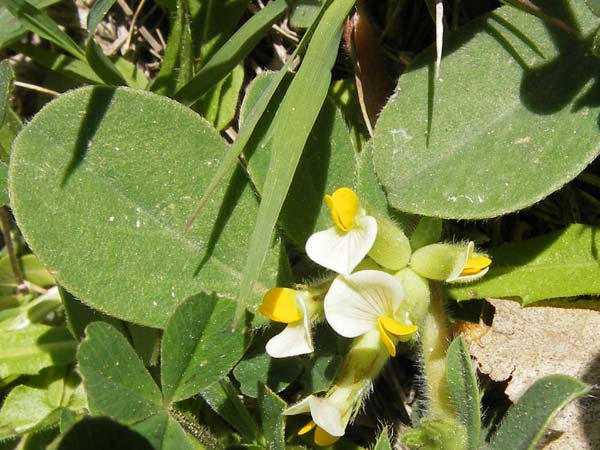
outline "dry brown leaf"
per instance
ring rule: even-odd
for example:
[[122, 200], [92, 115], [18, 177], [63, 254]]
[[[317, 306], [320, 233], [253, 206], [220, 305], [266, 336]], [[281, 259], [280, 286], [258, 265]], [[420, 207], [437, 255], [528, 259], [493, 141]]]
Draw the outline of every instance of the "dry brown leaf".
[[[495, 381], [503, 381], [510, 379], [505, 393], [515, 403], [535, 380], [546, 375], [563, 374], [575, 377], [591, 385], [599, 385], [600, 378], [600, 301], [591, 299], [546, 301], [523, 309], [516, 301], [491, 299], [490, 303], [496, 308], [491, 328], [482, 336], [470, 343], [470, 350], [481, 372], [487, 374]], [[547, 450], [600, 450], [600, 401], [591, 395], [567, 406], [550, 425], [550, 433], [559, 436], [543, 448]]]

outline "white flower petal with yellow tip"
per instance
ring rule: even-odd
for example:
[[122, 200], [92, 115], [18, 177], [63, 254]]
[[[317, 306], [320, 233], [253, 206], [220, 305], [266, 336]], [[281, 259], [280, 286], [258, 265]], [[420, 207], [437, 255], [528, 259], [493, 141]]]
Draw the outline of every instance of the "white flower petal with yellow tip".
[[453, 271], [445, 281], [449, 283], [471, 282], [484, 276], [488, 271], [491, 263], [491, 259], [484, 255], [478, 255], [474, 254], [474, 243], [470, 241], [464, 251], [458, 259]]
[[336, 226], [313, 234], [308, 239], [306, 245], [306, 252], [310, 259], [318, 264], [335, 272], [346, 275], [350, 274], [369, 252], [375, 241], [377, 234], [377, 223], [374, 217], [368, 216], [363, 216], [356, 219], [353, 227], [347, 231], [343, 231]]
[[401, 304], [404, 294], [401, 283], [394, 277], [382, 271], [366, 270], [347, 276], [339, 276], [333, 282], [325, 298], [324, 308], [327, 321], [336, 332], [344, 337], [353, 338], [372, 330], [377, 329], [377, 321], [381, 316], [392, 317]]
[[310, 321], [310, 315], [307, 308], [307, 293], [287, 288], [273, 288], [266, 293], [263, 299], [263, 303], [258, 307], [259, 312], [275, 321], [288, 324], [284, 330], [269, 340], [266, 345], [266, 351], [272, 358], [283, 358], [310, 353], [314, 351], [311, 334]]
[[375, 218], [367, 215], [360, 205], [358, 197], [350, 188], [344, 187], [338, 189], [331, 195], [326, 195], [324, 199], [330, 211], [335, 226], [329, 229], [315, 233], [306, 242], [306, 252], [310, 259], [324, 267], [342, 274], [350, 274], [369, 252], [375, 242], [377, 235], [377, 222]]
[[314, 396], [309, 397], [309, 403], [311, 416], [316, 425], [323, 429], [331, 436], [343, 436], [345, 431], [345, 424], [342, 417], [342, 411], [331, 401], [327, 399]]
[[331, 327], [339, 334], [345, 337], [352, 338], [362, 335], [373, 330], [378, 330], [382, 341], [391, 356], [395, 356], [395, 345], [399, 339], [409, 338], [417, 331], [418, 327], [409, 323], [402, 323], [407, 321], [407, 317], [399, 317], [404, 291], [398, 279], [382, 271], [366, 270], [347, 276], [338, 276], [332, 284], [324, 300], [324, 309], [326, 318]]
[[[332, 437], [339, 437], [344, 435], [348, 414], [345, 414], [332, 400], [311, 395], [286, 409], [283, 413], [285, 415], [295, 415], [305, 413], [310, 413], [312, 420], [317, 427], [323, 430]], [[310, 422], [299, 431], [302, 435], [314, 428]], [[347, 413], [350, 411], [344, 411]]]

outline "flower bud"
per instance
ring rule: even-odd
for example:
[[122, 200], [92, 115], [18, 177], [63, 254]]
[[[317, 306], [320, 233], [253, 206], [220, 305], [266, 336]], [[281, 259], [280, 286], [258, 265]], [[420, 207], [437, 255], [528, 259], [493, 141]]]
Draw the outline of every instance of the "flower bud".
[[423, 277], [434, 280], [449, 282], [467, 282], [475, 280], [483, 276], [489, 269], [492, 260], [483, 254], [474, 252], [474, 243], [470, 242], [466, 244], [459, 245], [443, 243], [434, 244], [423, 247], [414, 252], [410, 261], [410, 267], [417, 273]]

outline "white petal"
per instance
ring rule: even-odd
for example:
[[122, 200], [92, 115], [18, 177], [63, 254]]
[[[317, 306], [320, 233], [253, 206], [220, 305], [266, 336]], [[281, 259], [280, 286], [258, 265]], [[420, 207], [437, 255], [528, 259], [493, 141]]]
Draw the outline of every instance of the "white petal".
[[310, 318], [306, 306], [301, 296], [296, 295], [296, 300], [298, 305], [302, 311], [302, 320], [288, 324], [283, 331], [269, 340], [266, 345], [266, 350], [269, 355], [274, 358], [281, 358], [295, 356], [314, 352], [311, 335]]
[[[474, 250], [474, 244], [471, 240], [466, 247], [464, 252], [457, 257], [452, 272], [445, 282], [454, 282], [459, 280], [460, 276], [466, 265], [469, 258], [473, 254]], [[479, 275], [478, 273], [474, 275]]]
[[357, 218], [353, 228], [347, 232], [343, 232], [334, 227], [328, 229], [311, 235], [306, 244], [306, 252], [310, 259], [322, 266], [341, 274], [349, 275], [368, 253], [375, 241], [377, 233], [377, 223], [374, 217], [370, 216], [364, 216]]
[[331, 435], [334, 436], [343, 436], [345, 431], [345, 425], [342, 419], [342, 413], [338, 407], [331, 401], [327, 399], [314, 396], [310, 396], [309, 399], [310, 410], [313, 421], [321, 428]]
[[382, 316], [394, 317], [394, 313], [401, 303], [404, 295], [401, 283], [394, 277], [382, 271], [366, 270], [347, 276], [338, 276], [332, 284], [324, 300], [324, 310], [326, 318], [331, 327], [340, 335], [351, 338], [359, 336], [369, 331], [377, 329], [377, 319]]
[[310, 412], [310, 404], [309, 406], [310, 399], [314, 396], [310, 395], [299, 402], [289, 407], [285, 410], [283, 412], [284, 415], [295, 415]]

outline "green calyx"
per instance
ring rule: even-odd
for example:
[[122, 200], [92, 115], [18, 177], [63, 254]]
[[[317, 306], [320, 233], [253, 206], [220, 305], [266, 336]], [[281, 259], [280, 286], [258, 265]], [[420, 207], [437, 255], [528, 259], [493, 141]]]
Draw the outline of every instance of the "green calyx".
[[411, 248], [409, 240], [402, 230], [392, 221], [388, 218], [380, 214], [369, 212], [377, 220], [377, 237], [368, 255], [371, 258], [377, 263], [387, 269], [396, 271], [402, 269], [407, 266], [411, 256]]
[[436, 243], [421, 248], [415, 251], [410, 260], [410, 267], [417, 273], [425, 278], [438, 281], [446, 281], [457, 269], [457, 264], [461, 266], [466, 247], [465, 245], [458, 246], [444, 243]]

